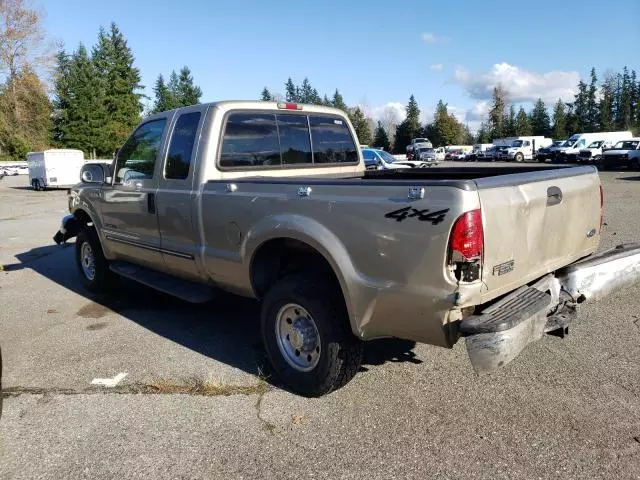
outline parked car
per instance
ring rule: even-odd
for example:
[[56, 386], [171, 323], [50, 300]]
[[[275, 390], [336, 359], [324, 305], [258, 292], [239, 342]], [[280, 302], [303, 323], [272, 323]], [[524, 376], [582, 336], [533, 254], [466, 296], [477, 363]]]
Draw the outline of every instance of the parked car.
[[399, 164], [397, 159], [392, 155], [385, 151], [371, 148], [363, 148], [361, 149], [366, 169], [369, 170], [384, 170], [403, 169], [412, 168], [409, 165]]
[[499, 146], [491, 146], [491, 147], [483, 151], [479, 151], [477, 154], [477, 160], [480, 161], [496, 161], [499, 150]]
[[632, 139], [621, 141], [615, 144], [613, 148], [604, 152], [602, 156], [601, 167], [604, 170], [621, 167], [640, 169], [640, 138], [632, 138]]
[[554, 161], [565, 163], [575, 161], [581, 149], [585, 148], [594, 141], [605, 141], [614, 144], [620, 141], [626, 140], [633, 137], [631, 131], [619, 131], [615, 132], [578, 133], [573, 135], [566, 140], [564, 144], [556, 149]]
[[416, 153], [419, 148], [433, 148], [431, 141], [427, 138], [422, 137], [420, 138], [416, 138], [412, 139], [410, 143], [406, 148], [406, 154], [407, 160], [411, 160], [415, 159]]
[[550, 146], [539, 148], [535, 154], [535, 160], [539, 162], [545, 162], [555, 157], [555, 153], [560, 147], [564, 145], [565, 140], [555, 140]]
[[613, 144], [601, 140], [590, 143], [586, 148], [580, 150], [577, 156], [577, 163], [599, 163], [601, 160], [603, 151], [612, 148]]
[[523, 167], [386, 171], [367, 171], [350, 121], [342, 110], [320, 106], [254, 101], [234, 101], [191, 106], [149, 116], [132, 133], [111, 165], [89, 164], [82, 167], [81, 182], [69, 191], [69, 211], [54, 239], [58, 244], [75, 236], [75, 260], [82, 283], [90, 292], [107, 292], [121, 275], [190, 302], [209, 302], [213, 290], [222, 289], [262, 301], [260, 320], [262, 342], [274, 373], [294, 391], [315, 397], [345, 384], [358, 371], [362, 357], [362, 341], [383, 337], [396, 337], [450, 348], [464, 336], [471, 362], [478, 373], [488, 373], [513, 360], [525, 346], [550, 331], [563, 332], [582, 302], [597, 298], [640, 278], [640, 248], [630, 245], [592, 256], [598, 249], [602, 222], [602, 190], [596, 169], [589, 166], [569, 168]]

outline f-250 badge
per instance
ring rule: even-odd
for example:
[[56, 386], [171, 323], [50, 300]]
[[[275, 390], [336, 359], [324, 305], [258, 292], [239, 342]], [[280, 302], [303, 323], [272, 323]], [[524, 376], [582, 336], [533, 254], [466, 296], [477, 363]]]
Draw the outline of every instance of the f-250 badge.
[[420, 210], [412, 207], [404, 207], [404, 208], [393, 211], [386, 214], [385, 218], [395, 219], [398, 223], [409, 218], [415, 218], [421, 221], [426, 221], [431, 222], [432, 225], [437, 225], [443, 221], [449, 209], [445, 209], [432, 212], [428, 209], [424, 209]]

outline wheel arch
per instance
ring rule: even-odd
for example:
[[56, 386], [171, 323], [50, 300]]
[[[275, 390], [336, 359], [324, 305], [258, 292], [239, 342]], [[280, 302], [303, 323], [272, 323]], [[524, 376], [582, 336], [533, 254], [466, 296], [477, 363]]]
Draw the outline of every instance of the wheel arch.
[[248, 264], [251, 287], [256, 298], [261, 299], [272, 284], [287, 273], [311, 271], [321, 274], [328, 274], [340, 289], [349, 317], [352, 331], [357, 334], [358, 330], [359, 307], [356, 302], [357, 295], [358, 275], [342, 242], [327, 228], [308, 217], [289, 216], [285, 219], [273, 219], [276, 223], [269, 222], [270, 228], [265, 225], [260, 226], [264, 233], [258, 241], [255, 236], [247, 235], [253, 239], [245, 244], [245, 258], [249, 259]]

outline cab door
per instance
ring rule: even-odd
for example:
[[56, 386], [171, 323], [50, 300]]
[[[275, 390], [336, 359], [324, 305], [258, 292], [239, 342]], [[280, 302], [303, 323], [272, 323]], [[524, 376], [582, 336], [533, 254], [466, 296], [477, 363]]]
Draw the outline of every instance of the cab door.
[[165, 115], [157, 116], [140, 125], [120, 149], [116, 158], [112, 185], [103, 187], [101, 205], [103, 225], [102, 231], [107, 249], [119, 259], [123, 259], [138, 264], [157, 268], [162, 262], [157, 219], [156, 194], [158, 180], [157, 167], [158, 161], [162, 156], [165, 147], [167, 128], [173, 112]]
[[197, 225], [196, 199], [198, 184], [196, 172], [202, 152], [199, 148], [201, 134], [209, 106], [198, 105], [189, 108], [181, 109], [176, 115], [168, 142], [167, 153], [165, 157], [164, 167], [158, 177], [157, 201], [158, 225], [161, 242], [161, 248], [165, 269], [178, 276], [198, 280], [199, 275], [195, 259], [199, 248], [200, 240]]

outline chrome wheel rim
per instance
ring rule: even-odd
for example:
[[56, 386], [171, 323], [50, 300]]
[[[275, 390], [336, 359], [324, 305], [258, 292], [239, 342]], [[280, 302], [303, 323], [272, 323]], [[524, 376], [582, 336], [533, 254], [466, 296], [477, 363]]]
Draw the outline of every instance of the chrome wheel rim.
[[307, 372], [313, 370], [317, 365], [322, 352], [320, 336], [315, 322], [307, 310], [297, 304], [291, 303], [285, 305], [278, 311], [275, 324], [275, 333], [278, 346], [282, 356], [289, 366], [301, 372]]
[[89, 243], [88, 242], [84, 242], [81, 247], [81, 264], [83, 272], [85, 276], [88, 280], [94, 280], [95, 276], [95, 261], [93, 251]]

